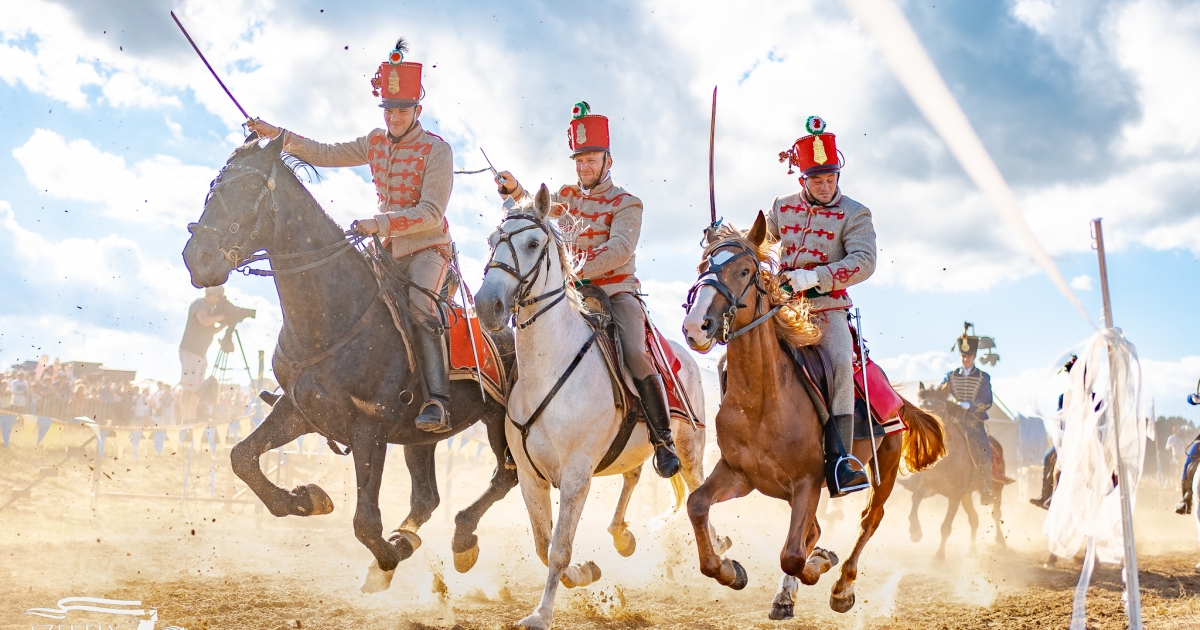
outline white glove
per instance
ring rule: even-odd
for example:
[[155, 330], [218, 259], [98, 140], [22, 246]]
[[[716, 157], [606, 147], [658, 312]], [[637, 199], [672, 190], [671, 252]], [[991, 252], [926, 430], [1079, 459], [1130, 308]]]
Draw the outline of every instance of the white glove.
[[784, 274], [792, 288], [793, 292], [798, 293], [803, 292], [811, 288], [816, 287], [819, 283], [819, 276], [815, 271], [799, 269], [785, 271]]
[[961, 408], [965, 410], [969, 410], [971, 405], [971, 402], [967, 402], [963, 401], [965, 402], [959, 402], [958, 404]]

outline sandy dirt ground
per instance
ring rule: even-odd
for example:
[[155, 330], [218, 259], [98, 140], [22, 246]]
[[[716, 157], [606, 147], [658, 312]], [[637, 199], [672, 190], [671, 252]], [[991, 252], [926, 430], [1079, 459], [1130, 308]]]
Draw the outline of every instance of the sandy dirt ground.
[[[274, 629], [292, 628], [505, 629], [534, 609], [546, 574], [534, 551], [527, 518], [518, 490], [486, 514], [479, 531], [482, 552], [478, 565], [466, 575], [454, 572], [449, 546], [454, 513], [481, 492], [495, 462], [472, 443], [452, 454], [438, 450], [442, 505], [420, 533], [425, 544], [398, 568], [390, 591], [367, 596], [357, 590], [371, 557], [354, 538], [349, 519], [354, 507], [345, 502], [346, 463], [332, 454], [292, 456], [280, 479], [288, 486], [318, 480], [335, 500], [337, 511], [324, 517], [276, 519], [250, 502], [234, 504], [166, 498], [181, 495], [186, 474], [189, 496], [252, 499], [229, 475], [227, 450], [194, 452], [189, 470], [186, 453], [170, 442], [160, 457], [146, 439], [136, 460], [127, 443], [110, 442], [101, 466], [100, 491], [145, 494], [148, 498], [101, 496], [94, 512], [89, 505], [95, 446], [70, 455], [65, 449], [86, 439], [82, 430], [55, 432], [34, 449], [31, 430], [18, 425], [9, 448], [0, 451], [0, 628], [135, 629], [136, 619], [76, 611], [61, 621], [25, 615], [29, 607], [52, 607], [63, 597], [87, 596], [140, 601], [158, 609], [158, 627]], [[628, 519], [639, 543], [635, 555], [620, 558], [605, 530], [619, 486], [619, 477], [595, 481], [576, 541], [574, 561], [595, 560], [604, 573], [600, 582], [576, 590], [560, 589], [555, 620], [557, 628], [915, 628], [1067, 628], [1081, 563], [1068, 559], [1048, 569], [1041, 524], [1044, 513], [1028, 504], [1019, 484], [1032, 489], [1034, 470], [1004, 492], [1006, 548], [997, 545], [989, 511], [984, 507], [976, 545], [972, 549], [965, 517], [960, 511], [944, 563], [933, 562], [945, 500], [934, 497], [921, 506], [925, 538], [914, 544], [908, 539], [909, 492], [900, 488], [892, 498], [881, 529], [862, 556], [856, 608], [840, 616], [827, 607], [834, 572], [798, 592], [795, 620], [772, 622], [766, 617], [779, 576], [778, 559], [788, 519], [786, 504], [757, 495], [713, 508], [714, 523], [734, 544], [728, 555], [744, 564], [751, 578], [747, 589], [735, 592], [701, 576], [686, 514], [657, 518], [672, 506], [670, 487], [648, 471], [634, 496]], [[1195, 520], [1171, 513], [1176, 494], [1149, 481], [1143, 485], [1137, 515], [1143, 614], [1146, 628], [1200, 628], [1200, 575], [1194, 567], [1200, 555]], [[1121, 575], [1116, 567], [1098, 568], [1088, 595], [1088, 628], [1125, 628]], [[853, 543], [862, 495], [836, 501], [824, 513], [821, 545], [844, 555]], [[396, 450], [383, 487], [385, 523], [394, 526], [406, 515], [410, 484]], [[8, 489], [34, 484], [28, 497], [10, 501]]]

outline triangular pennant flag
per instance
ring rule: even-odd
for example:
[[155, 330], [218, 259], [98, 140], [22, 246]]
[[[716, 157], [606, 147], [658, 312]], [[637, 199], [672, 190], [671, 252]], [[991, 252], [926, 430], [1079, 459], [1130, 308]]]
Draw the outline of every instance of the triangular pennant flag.
[[297, 438], [297, 450], [300, 454], [304, 452], [304, 442], [306, 436], [302, 435]]
[[179, 431], [179, 438], [180, 448], [182, 449], [185, 443], [186, 443], [190, 449], [193, 445], [192, 428], [187, 428]]
[[100, 429], [94, 425], [92, 425], [93, 430], [95, 433], [98, 446], [98, 457], [103, 460], [106, 440], [110, 432], [105, 429]]
[[39, 445], [49, 430], [53, 422], [52, 418], [46, 417], [38, 417], [37, 420], [38, 429], [37, 440], [37, 444]]
[[6, 448], [8, 447], [10, 432], [16, 421], [16, 416], [5, 414], [0, 414], [0, 432], [2, 432], [3, 438], [3, 442]]
[[132, 451], [133, 459], [138, 460], [140, 442], [145, 437], [142, 431], [132, 431], [129, 435]]
[[228, 424], [227, 430], [226, 441], [227, 444], [231, 442], [235, 444], [239, 441], [240, 421], [234, 421]]
[[480, 443], [477, 448], [477, 453], [476, 451], [475, 459], [478, 460], [481, 456], [482, 453], [484, 449], [484, 444]]
[[317, 448], [317, 464], [321, 463], [321, 459], [323, 454], [327, 448], [327, 443], [324, 441], [319, 441], [319, 444]]
[[152, 438], [157, 455], [158, 453], [161, 457], [166, 438], [166, 432], [162, 430], [157, 430], [152, 433]]
[[216, 452], [216, 448], [217, 434], [216, 430], [212, 425], [205, 428], [204, 433], [209, 445], [210, 452]]
[[445, 442], [447, 449], [448, 453], [453, 453], [453, 447], [455, 440], [457, 436], [450, 436]]

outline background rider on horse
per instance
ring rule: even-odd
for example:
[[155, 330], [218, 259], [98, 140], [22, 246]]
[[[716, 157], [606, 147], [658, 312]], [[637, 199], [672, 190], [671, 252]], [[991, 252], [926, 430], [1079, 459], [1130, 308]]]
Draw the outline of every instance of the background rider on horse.
[[869, 278], [876, 266], [876, 238], [870, 209], [843, 195], [839, 186], [842, 162], [834, 134], [826, 133], [825, 120], [811, 115], [805, 124], [810, 135], [798, 139], [790, 149], [780, 154], [780, 162], [787, 161], [790, 173], [796, 168], [800, 169], [802, 190], [775, 199], [768, 220], [768, 230], [780, 243], [780, 265], [794, 293], [803, 293], [810, 303], [813, 323], [821, 330], [820, 345], [830, 357], [833, 369], [832, 397], [830, 415], [832, 422], [826, 424], [824, 432], [825, 470], [830, 496], [837, 497], [869, 487], [869, 482], [860, 462], [856, 470], [849, 462], [858, 460], [848, 453], [847, 443], [851, 445], [855, 394], [853, 379], [854, 345], [847, 318], [852, 303], [846, 289]]
[[263, 137], [273, 138], [284, 132], [284, 151], [318, 167], [348, 167], [369, 165], [378, 196], [378, 212], [371, 218], [354, 222], [354, 230], [361, 234], [379, 234], [401, 270], [412, 283], [407, 296], [417, 320], [412, 327], [415, 349], [428, 394], [415, 423], [418, 428], [431, 432], [445, 432], [451, 429], [445, 406], [448, 401], [449, 379], [442, 317], [433, 295], [441, 292], [447, 278], [454, 251], [445, 212], [454, 182], [452, 148], [438, 136], [423, 129], [418, 119], [422, 111], [421, 64], [403, 61], [408, 45], [402, 37], [372, 79], [373, 95], [382, 96], [386, 129], [378, 128], [353, 141], [331, 144], [316, 142], [257, 119], [249, 121], [249, 127]]
[[[640, 283], [635, 274], [635, 252], [640, 236], [643, 207], [642, 201], [614, 183], [611, 176], [613, 160], [610, 149], [608, 118], [590, 113], [588, 103], [575, 104], [568, 132], [568, 143], [576, 168], [578, 183], [561, 188], [551, 199], [555, 205], [550, 216], [558, 217], [565, 213], [575, 222], [573, 247], [585, 260], [579, 274], [581, 282], [600, 286], [608, 296], [620, 339], [624, 361], [634, 379], [655, 447], [654, 468], [664, 478], [672, 477], [680, 468], [671, 433], [667, 394], [662, 376], [655, 369], [648, 344], [646, 310], [639, 297]], [[506, 213], [517, 211], [531, 197], [508, 170], [497, 174], [498, 191], [504, 199]]]
[[[964, 323], [964, 333], [955, 340], [955, 348], [960, 354], [962, 366], [948, 373], [942, 384], [947, 386], [947, 394], [949, 402], [961, 409], [960, 424], [978, 457], [976, 472], [979, 478], [980, 504], [989, 506], [995, 498], [992, 489], [992, 451], [986, 426], [987, 410], [994, 404], [989, 374], [979, 369], [975, 364], [981, 337], [969, 333], [975, 331], [972, 324]], [[989, 344], [993, 343], [991, 339], [984, 337]]]

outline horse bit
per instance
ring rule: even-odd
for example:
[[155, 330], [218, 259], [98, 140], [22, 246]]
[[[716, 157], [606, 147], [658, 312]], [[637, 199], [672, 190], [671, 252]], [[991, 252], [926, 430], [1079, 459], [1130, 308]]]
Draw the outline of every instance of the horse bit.
[[[757, 313], [759, 300], [768, 292], [760, 283], [761, 277], [760, 273], [755, 273], [752, 281], [748, 282], [739, 295], [735, 296], [719, 275], [725, 268], [742, 257], [750, 256], [755, 259], [757, 269], [757, 257], [749, 247], [737, 241], [729, 241], [718, 245], [715, 249], [722, 249], [728, 246], [736, 246], [741, 250], [737, 253], [721, 252], [715, 253], [708, 258], [708, 266], [689, 290], [686, 304], [682, 305], [689, 313], [694, 305], [698, 292], [705, 286], [711, 287], [727, 299], [729, 306], [722, 314], [722, 325], [709, 336], [719, 343], [726, 344], [764, 322], [780, 310], [782, 305], [775, 306], [764, 314], [737, 331], [729, 332], [738, 309], [747, 308], [744, 299], [752, 286], [756, 289], [755, 313]], [[729, 255], [719, 262], [717, 258], [723, 253]]]

